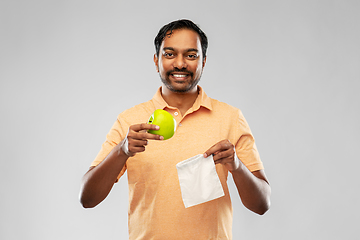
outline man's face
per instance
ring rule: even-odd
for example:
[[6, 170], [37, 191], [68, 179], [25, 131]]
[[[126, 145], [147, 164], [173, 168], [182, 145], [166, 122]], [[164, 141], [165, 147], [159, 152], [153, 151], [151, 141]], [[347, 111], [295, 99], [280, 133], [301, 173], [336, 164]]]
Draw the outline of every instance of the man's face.
[[162, 43], [159, 53], [159, 56], [154, 55], [154, 61], [162, 81], [166, 88], [174, 92], [184, 93], [190, 91], [196, 86], [200, 79], [206, 60], [203, 56], [199, 35], [194, 31], [186, 29], [179, 29], [173, 31], [170, 37], [166, 36]]

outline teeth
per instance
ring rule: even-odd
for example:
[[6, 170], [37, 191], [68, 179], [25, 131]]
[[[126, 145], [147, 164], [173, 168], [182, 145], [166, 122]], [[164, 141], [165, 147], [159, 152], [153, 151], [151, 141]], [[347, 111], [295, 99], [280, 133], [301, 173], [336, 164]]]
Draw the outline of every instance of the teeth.
[[186, 77], [186, 75], [174, 74], [173, 75], [173, 76], [178, 78], [182, 78]]

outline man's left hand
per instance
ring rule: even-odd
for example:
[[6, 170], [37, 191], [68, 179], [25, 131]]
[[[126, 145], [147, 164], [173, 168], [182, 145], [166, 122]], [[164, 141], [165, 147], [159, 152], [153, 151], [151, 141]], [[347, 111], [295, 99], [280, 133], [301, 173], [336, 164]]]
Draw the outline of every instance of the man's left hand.
[[222, 140], [214, 145], [205, 152], [204, 155], [205, 158], [211, 155], [213, 155], [213, 157], [215, 164], [221, 163], [222, 164], [230, 171], [234, 171], [240, 167], [241, 163], [236, 154], [234, 145], [228, 140]]

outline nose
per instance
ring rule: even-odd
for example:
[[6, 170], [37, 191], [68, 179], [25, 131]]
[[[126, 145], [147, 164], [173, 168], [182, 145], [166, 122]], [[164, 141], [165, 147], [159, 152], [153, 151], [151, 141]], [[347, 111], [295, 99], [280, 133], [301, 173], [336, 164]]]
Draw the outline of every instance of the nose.
[[175, 68], [182, 69], [187, 67], [186, 61], [185, 60], [183, 56], [179, 54], [174, 60], [173, 67]]

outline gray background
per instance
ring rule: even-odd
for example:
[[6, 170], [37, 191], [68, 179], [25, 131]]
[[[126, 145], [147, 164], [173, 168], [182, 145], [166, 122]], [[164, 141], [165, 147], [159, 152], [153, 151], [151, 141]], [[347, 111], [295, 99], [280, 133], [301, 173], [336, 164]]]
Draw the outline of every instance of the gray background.
[[0, 185], [0, 239], [127, 239], [127, 181], [124, 177], [114, 188], [106, 200], [94, 209], [85, 210], [79, 205], [78, 196], [81, 178], [96, 155], [118, 113], [136, 104], [149, 100], [161, 83], [152, 61], [154, 52], [153, 40], [160, 27], [169, 22], [181, 18], [188, 18], [199, 24], [209, 37], [209, 46], [207, 64], [200, 84], [210, 96], [240, 108], [251, 126], [272, 187], [272, 208], [263, 216], [257, 216], [244, 208], [235, 190], [233, 182], [229, 180], [234, 208], [233, 239], [358, 239], [359, 210], [358, 149], [359, 143], [359, 101], [360, 60], [359, 1], [354, 0], [254, 1], [112, 1], [67, 0], [59, 1], [19, 1], [1, 0], [0, 5], [0, 98], [0, 146], [1, 150]]

